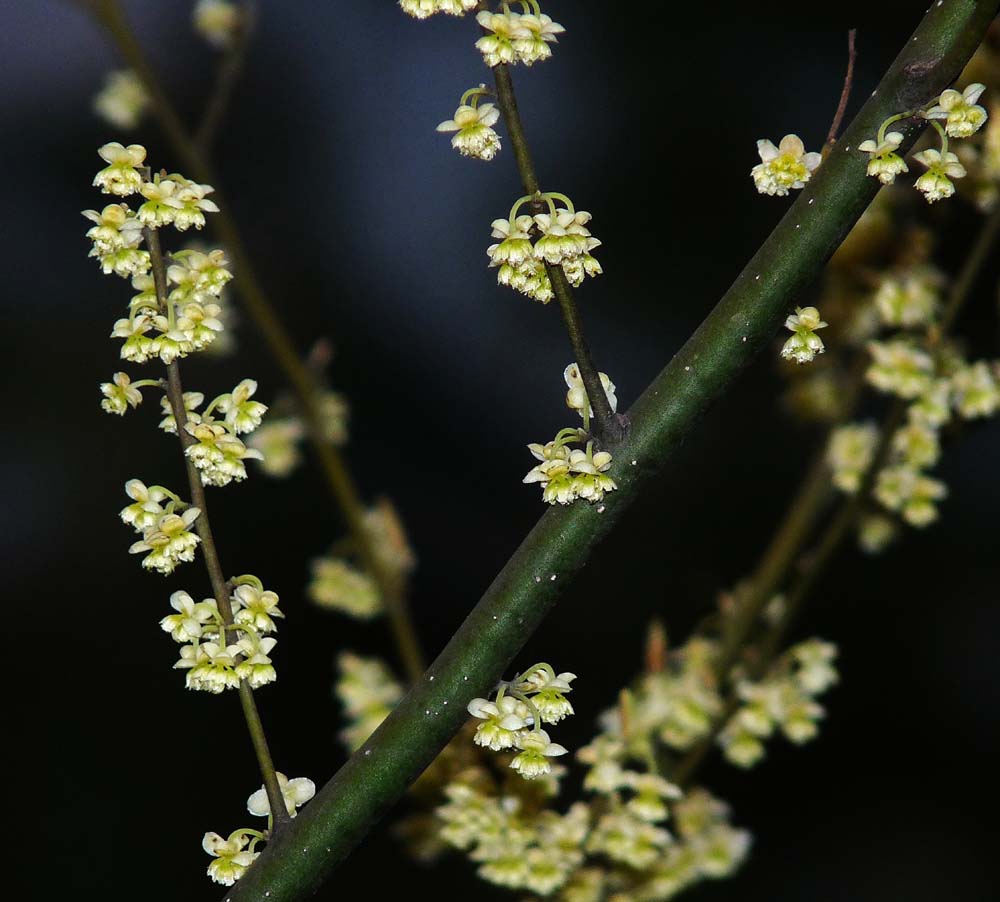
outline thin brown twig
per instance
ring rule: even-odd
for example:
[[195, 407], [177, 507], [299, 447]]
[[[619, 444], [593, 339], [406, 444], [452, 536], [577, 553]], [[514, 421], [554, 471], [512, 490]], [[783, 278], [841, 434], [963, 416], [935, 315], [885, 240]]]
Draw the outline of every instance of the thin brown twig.
[[856, 54], [855, 43], [856, 29], [851, 29], [848, 33], [848, 65], [838, 106], [825, 143], [823, 152], [824, 156], [836, 142], [838, 133], [844, 117], [852, 89]]
[[[206, 495], [198, 470], [185, 451], [196, 440], [186, 431], [187, 418], [179, 365], [176, 360], [167, 365], [167, 396], [173, 412], [189, 485], [192, 506], [199, 510], [200, 514], [194, 525], [201, 542], [203, 557], [219, 613], [224, 623], [219, 640], [222, 646], [228, 645], [227, 631], [235, 624], [226, 577], [222, 568], [210, 523]], [[252, 689], [246, 679], [240, 681], [239, 694], [244, 716], [261, 773], [272, 816], [274, 830], [287, 821], [289, 817]], [[168, 303], [165, 261], [156, 228], [145, 228], [144, 235], [150, 256], [157, 299], [161, 312], [166, 312]]]

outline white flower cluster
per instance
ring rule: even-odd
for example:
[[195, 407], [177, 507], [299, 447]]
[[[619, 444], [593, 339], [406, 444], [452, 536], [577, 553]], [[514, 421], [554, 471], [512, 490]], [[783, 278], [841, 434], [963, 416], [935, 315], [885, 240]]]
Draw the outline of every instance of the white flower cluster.
[[100, 211], [88, 210], [82, 214], [94, 224], [86, 234], [94, 242], [89, 255], [98, 259], [103, 272], [130, 279], [137, 293], [130, 302], [128, 316], [115, 321], [111, 337], [123, 339], [120, 357], [134, 363], [144, 363], [155, 358], [166, 364], [212, 345], [221, 331], [219, 296], [232, 277], [221, 249], [207, 253], [191, 250], [175, 252], [167, 269], [167, 298], [157, 298], [149, 251], [140, 247], [143, 242], [143, 230], [172, 225], [179, 231], [205, 226], [205, 213], [219, 210], [208, 197], [213, 187], [192, 182], [177, 174], [165, 178], [157, 174], [148, 182], [143, 164], [147, 153], [141, 145], [109, 143], [98, 151], [108, 165], [96, 175], [94, 183], [105, 192], [125, 198], [139, 191], [147, 200], [135, 212], [125, 203], [110, 204]]
[[922, 110], [908, 111], [891, 116], [880, 126], [876, 138], [863, 141], [857, 149], [869, 155], [867, 174], [878, 179], [884, 184], [892, 184], [897, 176], [908, 171], [908, 167], [897, 151], [905, 136], [899, 132], [886, 130], [891, 124], [908, 118], [917, 117], [929, 120], [942, 138], [940, 149], [927, 149], [914, 155], [914, 159], [928, 169], [915, 181], [915, 186], [930, 204], [951, 196], [956, 192], [952, 179], [964, 178], [968, 172], [957, 155], [948, 149], [948, 138], [967, 138], [973, 135], [986, 123], [988, 116], [986, 109], [977, 103], [986, 86], [975, 82], [961, 92], [951, 89], [944, 91], [935, 103]]
[[793, 359], [799, 364], [811, 362], [817, 354], [821, 354], [826, 350], [823, 341], [815, 332], [828, 326], [822, 319], [816, 307], [809, 306], [804, 308], [797, 307], [794, 315], [790, 315], [785, 322], [785, 327], [793, 333], [786, 341], [781, 351], [781, 356], [786, 359]]
[[520, 14], [510, 12], [505, 2], [501, 13], [492, 13], [484, 10], [477, 15], [477, 23], [488, 33], [475, 42], [488, 66], [519, 63], [529, 66], [536, 62], [547, 60], [552, 54], [550, 44], [557, 42], [557, 35], [564, 33], [566, 28], [542, 13], [536, 0], [527, 0], [533, 12]]
[[[258, 386], [254, 380], [247, 379], [241, 381], [231, 392], [218, 396], [200, 413], [198, 409], [205, 399], [199, 392], [185, 392], [186, 421], [184, 429], [191, 440], [185, 443], [185, 454], [199, 471], [203, 485], [225, 486], [234, 480], [238, 482], [247, 478], [245, 460], [250, 459], [263, 460], [263, 455], [258, 449], [248, 448], [239, 436], [256, 429], [268, 408], [262, 403], [252, 400]], [[166, 433], [177, 433], [177, 425], [168, 398], [163, 398], [161, 402], [165, 416], [159, 425]]]
[[770, 737], [778, 727], [790, 741], [800, 744], [815, 738], [818, 732], [817, 722], [824, 714], [824, 710], [814, 699], [839, 681], [833, 664], [837, 651], [835, 645], [812, 639], [792, 647], [770, 676], [759, 682], [741, 681], [736, 688], [742, 703], [717, 737], [727, 760], [740, 767], [749, 768], [765, 755], [763, 740]]
[[[965, 420], [991, 416], [1000, 410], [1000, 374], [995, 366], [983, 360], [968, 364], [953, 349], [944, 348], [936, 357], [910, 339], [898, 338], [868, 345], [873, 360], [866, 374], [869, 384], [909, 401], [906, 423], [893, 435], [891, 459], [878, 475], [874, 495], [881, 505], [913, 526], [922, 527], [935, 521], [938, 515], [936, 503], [947, 496], [947, 486], [923, 472], [938, 462], [940, 455], [939, 430], [951, 420], [953, 412]], [[879, 550], [892, 535], [880, 520], [875, 520], [863, 545], [872, 550]]]
[[182, 646], [174, 669], [187, 670], [185, 688], [217, 694], [237, 687], [245, 679], [254, 690], [276, 680], [276, 674], [270, 655], [278, 641], [271, 634], [277, 631], [276, 619], [284, 616], [278, 606], [279, 599], [276, 593], [264, 589], [260, 580], [250, 574], [237, 578], [229, 600], [234, 619], [232, 625], [226, 626], [215, 599], [210, 597], [196, 603], [186, 591], [173, 592], [169, 602], [175, 613], [160, 620], [160, 627]]
[[[612, 465], [612, 455], [606, 451], [594, 451], [593, 442], [587, 440], [587, 431], [593, 412], [577, 363], [572, 363], [564, 370], [564, 379], [568, 387], [566, 402], [568, 407], [577, 411], [584, 421], [584, 429], [568, 428], [561, 430], [552, 441], [545, 444], [528, 444], [528, 449], [539, 462], [522, 480], [526, 484], [540, 483], [543, 490], [543, 500], [548, 503], [565, 505], [579, 499], [595, 502], [603, 500], [605, 494], [617, 489], [617, 484], [612, 477], [605, 475]], [[617, 410], [616, 388], [606, 373], [598, 373], [612, 412]], [[570, 448], [572, 444], [585, 443], [585, 448]]]
[[[594, 277], [603, 272], [600, 264], [590, 253], [602, 243], [586, 228], [592, 215], [584, 211], [576, 211], [572, 203], [564, 194], [547, 193], [520, 198], [514, 205], [508, 218], [495, 220], [492, 224], [492, 237], [499, 240], [487, 248], [491, 268], [498, 268], [498, 283], [510, 287], [531, 298], [547, 304], [554, 297], [546, 266], [561, 266], [570, 284], [578, 288], [587, 276]], [[518, 215], [518, 210], [526, 203], [547, 203], [550, 212], [533, 215]], [[563, 204], [562, 208], [556, 207], [556, 200]]]
[[446, 802], [434, 811], [441, 824], [439, 837], [451, 846], [467, 852], [470, 859], [478, 865], [477, 874], [486, 881], [513, 890], [527, 890], [546, 897], [563, 886], [584, 860], [583, 844], [590, 829], [590, 812], [584, 803], [576, 803], [563, 815], [547, 809], [541, 812], [513, 792], [498, 796], [464, 775], [463, 779], [450, 783], [445, 789]]
[[147, 486], [138, 479], [130, 479], [125, 485], [126, 493], [133, 503], [121, 510], [120, 517], [124, 523], [131, 526], [143, 538], [130, 546], [129, 553], [147, 553], [142, 562], [143, 567], [167, 575], [173, 572], [179, 562], [192, 562], [200, 538], [189, 530], [200, 514], [200, 510], [182, 502], [178, 496], [162, 486]]
[[[263, 832], [250, 828], [241, 828], [234, 831], [226, 838], [214, 832], [204, 834], [202, 845], [205, 852], [213, 858], [206, 872], [212, 881], [230, 887], [240, 879], [258, 856], [257, 844], [268, 839], [272, 823], [270, 806], [265, 789], [261, 787], [247, 799], [247, 810], [253, 816], [268, 817], [268, 832]], [[316, 789], [314, 781], [304, 777], [289, 779], [282, 773], [276, 772], [277, 781], [288, 813], [292, 817], [296, 817], [296, 810], [314, 797]]]
[[478, 0], [399, 0], [399, 5], [405, 13], [418, 19], [424, 19], [437, 13], [442, 13], [455, 16], [461, 16], [474, 9], [478, 4]]
[[471, 715], [483, 721], [477, 728], [474, 739], [476, 744], [496, 751], [519, 749], [509, 766], [527, 780], [547, 775], [551, 769], [550, 759], [567, 753], [564, 747], [552, 741], [541, 724], [554, 725], [575, 712], [566, 697], [571, 690], [570, 683], [577, 677], [571, 673], [556, 674], [550, 665], [542, 663], [528, 670], [510, 682], [502, 682], [493, 700], [476, 698], [469, 702], [468, 710]]
[[761, 162], [752, 168], [751, 174], [758, 192], [762, 194], [784, 196], [788, 194], [790, 189], [802, 189], [821, 162], [821, 154], [814, 152], [807, 153], [801, 139], [796, 134], [788, 134], [783, 137], [777, 147], [768, 139], [757, 140], [757, 148]]
[[500, 116], [500, 110], [491, 103], [480, 103], [481, 98], [488, 93], [483, 84], [464, 93], [452, 119], [444, 121], [437, 126], [437, 132], [454, 133], [451, 144], [461, 155], [487, 161], [492, 160], [501, 147], [500, 138], [493, 128]]
[[365, 658], [350, 652], [345, 652], [338, 655], [337, 663], [340, 676], [335, 685], [335, 693], [343, 705], [349, 724], [339, 735], [350, 752], [361, 746], [391, 712], [403, 695], [403, 687], [394, 677], [386, 665], [376, 658]]
[[104, 120], [117, 128], [126, 129], [135, 129], [149, 106], [150, 98], [142, 82], [133, 70], [120, 70], [108, 73], [101, 91], [95, 96], [93, 104], [94, 111]]

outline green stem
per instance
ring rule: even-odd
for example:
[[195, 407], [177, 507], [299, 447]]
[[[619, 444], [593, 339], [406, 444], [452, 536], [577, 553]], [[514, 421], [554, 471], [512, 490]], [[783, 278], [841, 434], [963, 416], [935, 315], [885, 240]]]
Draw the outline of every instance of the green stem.
[[[771, 340], [806, 284], [813, 279], [874, 196], [880, 184], [866, 175], [867, 156], [855, 150], [886, 116], [950, 85], [975, 50], [1000, 7], [1000, 0], [955, 0], [932, 7], [889, 71], [800, 196], [707, 319], [637, 401], [631, 412], [631, 428], [617, 452], [613, 474], [620, 486], [599, 508], [582, 502], [549, 510], [532, 530], [431, 667], [378, 729], [266, 850], [226, 897], [231, 902], [295, 902], [315, 890], [435, 757], [466, 721], [465, 702], [489, 692], [599, 543], [746, 363]], [[909, 147], [920, 131], [916, 122], [905, 136]]]
[[[545, 265], [555, 295], [559, 302], [562, 317], [578, 367], [594, 413], [595, 435], [603, 444], [613, 445], [620, 441], [624, 433], [622, 422], [613, 412], [600, 380], [599, 372], [592, 359], [572, 290], [561, 266]], [[508, 65], [498, 65], [493, 69], [497, 92], [497, 104], [502, 113], [521, 179], [526, 195], [533, 196], [540, 192], [539, 183], [520, 116]], [[551, 197], [565, 197], [554, 193]], [[572, 206], [566, 197], [567, 206]], [[547, 198], [551, 208], [551, 198]]]
[[[187, 413], [184, 403], [179, 364], [176, 360], [167, 366], [168, 384], [167, 393], [174, 415], [188, 479], [192, 505], [201, 511], [194, 525], [200, 538], [203, 556], [218, 609], [226, 630], [235, 623], [229, 592], [212, 533], [204, 488], [198, 470], [184, 451], [196, 440], [186, 431]], [[270, 805], [279, 826], [289, 820], [262, 724], [252, 690], [246, 680], [242, 680], [239, 687], [240, 701]], [[146, 228], [143, 233], [149, 250], [156, 293], [161, 310], [168, 304], [167, 293], [166, 268], [157, 230]], [[220, 635], [221, 645], [227, 644], [225, 628]]]
[[174, 151], [184, 164], [190, 177], [216, 186], [214, 197], [220, 209], [212, 218], [213, 226], [233, 263], [236, 284], [247, 312], [264, 339], [268, 349], [289, 383], [328, 488], [341, 509], [365, 567], [378, 585], [404, 669], [411, 681], [418, 679], [423, 670], [423, 657], [405, 598], [404, 586], [396, 574], [380, 560], [365, 521], [366, 510], [356, 485], [340, 452], [328, 442], [323, 434], [315, 381], [300, 357], [256, 275], [253, 263], [222, 194], [208, 158], [189, 135], [123, 14], [118, 0], [94, 0], [92, 9], [96, 19], [106, 28], [128, 66], [138, 75], [151, 99], [152, 107]]

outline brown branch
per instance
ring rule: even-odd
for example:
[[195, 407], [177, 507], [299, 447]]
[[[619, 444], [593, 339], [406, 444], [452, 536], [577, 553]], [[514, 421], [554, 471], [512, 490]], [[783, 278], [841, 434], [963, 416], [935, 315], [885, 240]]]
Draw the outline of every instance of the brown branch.
[[855, 43], [856, 29], [851, 29], [848, 34], [848, 65], [840, 98], [835, 115], [830, 127], [823, 151], [824, 156], [835, 143], [845, 114], [852, 88], [856, 55]]

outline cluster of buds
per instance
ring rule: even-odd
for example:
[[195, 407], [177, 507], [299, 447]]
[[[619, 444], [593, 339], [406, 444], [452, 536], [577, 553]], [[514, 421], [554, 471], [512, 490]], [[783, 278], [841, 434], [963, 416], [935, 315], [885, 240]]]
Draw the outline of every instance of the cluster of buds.
[[169, 597], [174, 613], [163, 618], [159, 624], [181, 647], [174, 669], [186, 670], [185, 688], [217, 694], [237, 688], [244, 679], [254, 690], [276, 680], [276, 674], [270, 655], [277, 642], [271, 634], [277, 631], [276, 619], [284, 616], [278, 606], [278, 594], [265, 589], [259, 578], [248, 574], [231, 580], [232, 593], [228, 599], [232, 620], [227, 623], [214, 597], [197, 602], [185, 591], [176, 591]]
[[552, 56], [551, 44], [557, 42], [557, 35], [564, 33], [566, 29], [542, 12], [536, 0], [521, 0], [524, 13], [511, 12], [507, 2], [502, 3], [500, 12], [481, 11], [477, 16], [477, 23], [488, 33], [475, 42], [488, 66], [519, 63], [529, 66], [536, 62], [547, 60]]
[[481, 83], [478, 87], [466, 91], [462, 96], [452, 119], [444, 121], [437, 126], [437, 132], [454, 133], [451, 144], [461, 155], [487, 161], [492, 160], [501, 147], [500, 138], [493, 128], [500, 116], [500, 110], [492, 103], [480, 103], [481, 98], [490, 94]]
[[[578, 288], [587, 276], [595, 277], [603, 272], [601, 265], [590, 253], [602, 243], [592, 236], [587, 226], [592, 214], [576, 210], [569, 198], [561, 194], [549, 192], [519, 198], [512, 208], [508, 218], [495, 220], [492, 224], [492, 237], [499, 240], [487, 249], [491, 267], [498, 268], [498, 284], [510, 286], [526, 296], [547, 304], [554, 296], [546, 266], [561, 267], [571, 285]], [[530, 203], [548, 205], [548, 213], [518, 215], [519, 208]], [[556, 207], [557, 201], [564, 206]]]
[[142, 562], [143, 567], [167, 575], [173, 572], [179, 562], [192, 562], [200, 538], [189, 530], [200, 515], [200, 510], [182, 501], [176, 494], [161, 486], [148, 487], [138, 479], [130, 479], [125, 486], [126, 493], [133, 502], [121, 510], [120, 517], [124, 523], [130, 526], [143, 537], [129, 548], [130, 554], [147, 553]]
[[551, 769], [551, 758], [566, 754], [567, 750], [561, 745], [553, 743], [541, 724], [554, 725], [575, 711], [566, 696], [571, 690], [570, 683], [577, 677], [571, 673], [556, 674], [550, 665], [542, 663], [531, 668], [510, 682], [502, 682], [493, 699], [474, 698], [468, 705], [469, 714], [483, 721], [477, 728], [474, 739], [476, 744], [495, 751], [519, 749], [509, 766], [527, 780], [548, 774]]
[[809, 306], [804, 308], [796, 308], [795, 314], [788, 316], [784, 326], [794, 334], [785, 341], [781, 351], [781, 356], [786, 359], [793, 359], [799, 364], [811, 362], [817, 354], [822, 354], [825, 350], [823, 340], [815, 333], [819, 330], [825, 328], [828, 324], [822, 320], [816, 307]]
[[335, 687], [335, 693], [343, 705], [348, 722], [347, 727], [339, 734], [350, 752], [361, 746], [391, 712], [403, 695], [403, 687], [394, 677], [386, 665], [376, 658], [364, 658], [349, 651], [338, 655], [337, 664], [340, 675]]
[[728, 761], [741, 767], [750, 767], [765, 755], [763, 740], [770, 737], [778, 727], [790, 741], [800, 744], [815, 738], [818, 732], [817, 722], [825, 714], [823, 709], [814, 699], [839, 681], [833, 662], [837, 652], [835, 645], [814, 639], [795, 645], [785, 654], [770, 676], [759, 682], [741, 681], [736, 688], [742, 704], [722, 730], [718, 740]]
[[905, 111], [887, 118], [880, 126], [875, 139], [867, 139], [859, 145], [858, 150], [869, 155], [867, 174], [878, 179], [884, 184], [892, 184], [897, 176], [909, 171], [906, 163], [897, 152], [905, 136], [897, 131], [886, 131], [892, 124], [906, 119], [917, 118], [928, 120], [937, 132], [941, 142], [939, 149], [930, 148], [915, 154], [913, 158], [927, 169], [916, 181], [915, 186], [930, 203], [952, 196], [955, 191], [954, 180], [967, 176], [967, 171], [957, 155], [949, 150], [949, 138], [967, 138], [973, 135], [986, 123], [988, 116], [986, 109], [977, 103], [986, 86], [975, 82], [960, 92], [953, 89], [945, 90], [933, 103], [922, 109]]
[[[206, 872], [214, 882], [230, 887], [242, 877], [259, 854], [256, 847], [269, 838], [273, 825], [270, 806], [265, 789], [261, 787], [247, 799], [247, 811], [255, 816], [268, 818], [268, 828], [264, 831], [251, 828], [241, 828], [234, 831], [225, 838], [214, 832], [204, 834], [202, 845], [205, 852], [213, 858]], [[277, 771], [276, 776], [289, 817], [296, 817], [296, 810], [314, 797], [316, 789], [314, 782], [306, 777], [289, 778]]]

